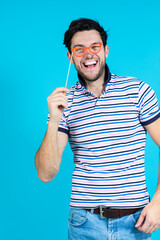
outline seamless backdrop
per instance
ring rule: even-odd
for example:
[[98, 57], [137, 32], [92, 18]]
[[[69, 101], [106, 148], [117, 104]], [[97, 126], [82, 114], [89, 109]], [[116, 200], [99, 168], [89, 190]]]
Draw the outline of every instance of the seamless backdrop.
[[[38, 179], [36, 170], [34, 166], [34, 156], [45, 134], [48, 110], [47, 103], [47, 97], [56, 87], [64, 86], [66, 78], [69, 62], [66, 56], [67, 51], [63, 45], [63, 35], [72, 20], [82, 17], [92, 18], [99, 21], [102, 26], [107, 29], [109, 34], [108, 43], [110, 50], [107, 62], [111, 72], [121, 75], [134, 76], [146, 82], [155, 90], [160, 102], [160, 26], [160, 5], [159, 1], [135, 0], [131, 2], [126, 0], [100, 1], [55, 1], [43, 0], [5, 1], [0, 0], [0, 106], [1, 110], [0, 125], [0, 134], [1, 138], [0, 149], [0, 239], [5, 240], [44, 240], [48, 239], [59, 240], [67, 240], [67, 227], [70, 196], [72, 171], [74, 167], [71, 150], [68, 145], [64, 152], [60, 171], [52, 182], [45, 184]], [[146, 147], [146, 166], [147, 184], [151, 198], [156, 190], [158, 171], [158, 149], [148, 135]], [[70, 88], [77, 80], [76, 72], [72, 64], [68, 84]], [[160, 229], [153, 236], [153, 240], [158, 240], [160, 236]]]

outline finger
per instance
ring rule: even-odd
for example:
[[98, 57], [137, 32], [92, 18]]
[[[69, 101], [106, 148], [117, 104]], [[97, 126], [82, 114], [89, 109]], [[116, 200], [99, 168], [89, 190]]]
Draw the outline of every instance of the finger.
[[47, 97], [47, 101], [56, 101], [56, 99], [62, 99], [66, 101], [68, 101], [68, 98], [62, 93], [57, 93], [53, 95], [49, 95], [51, 96]]
[[159, 229], [159, 225], [155, 225], [153, 229], [153, 232], [155, 232]]
[[138, 227], [138, 230], [142, 231], [146, 233], [148, 233], [148, 230], [151, 229], [149, 228], [153, 226], [146, 220], [145, 221], [142, 225], [143, 226]]
[[55, 98], [57, 99], [54, 99], [54, 102], [52, 99], [48, 101], [48, 106], [53, 106], [57, 107], [61, 106], [65, 108], [66, 109], [68, 109], [68, 102], [63, 99], [59, 98]]
[[52, 93], [62, 92], [66, 93], [69, 92], [69, 89], [65, 87], [59, 87], [55, 89]]
[[68, 102], [68, 98], [62, 93], [58, 93], [54, 95], [49, 95], [51, 96], [47, 97], [47, 101], [49, 102], [54, 101], [52, 102], [56, 101], [55, 102], [60, 99], [64, 100], [64, 101]]
[[57, 103], [55, 102], [61, 100], [66, 102], [67, 104], [68, 102], [68, 98], [62, 93], [57, 93], [53, 95], [49, 95], [51, 96], [47, 97], [47, 101], [48, 103], [53, 102]]
[[154, 225], [150, 225], [146, 230], [145, 232], [148, 233], [152, 233], [154, 229]]
[[143, 211], [142, 211], [139, 217], [135, 226], [136, 228], [140, 228], [138, 227], [142, 226], [145, 216], [144, 217]]
[[57, 102], [61, 101], [68, 105], [68, 98], [66, 96], [62, 95], [56, 94], [57, 95], [49, 96], [47, 99], [48, 104], [52, 104], [57, 106]]

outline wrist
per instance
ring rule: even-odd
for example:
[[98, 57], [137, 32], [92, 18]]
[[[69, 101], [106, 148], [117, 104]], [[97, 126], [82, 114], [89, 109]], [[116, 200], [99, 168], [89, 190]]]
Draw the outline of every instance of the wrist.
[[58, 129], [59, 124], [60, 123], [54, 120], [55, 119], [50, 119], [48, 122], [48, 127], [52, 127], [51, 128], [53, 127]]
[[155, 202], [159, 202], [160, 205], [160, 190], [158, 188], [153, 196], [152, 201], [152, 202], [157, 201]]

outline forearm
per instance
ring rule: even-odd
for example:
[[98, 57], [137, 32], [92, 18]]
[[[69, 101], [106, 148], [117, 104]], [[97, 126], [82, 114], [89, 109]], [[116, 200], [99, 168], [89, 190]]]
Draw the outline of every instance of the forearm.
[[35, 159], [35, 165], [38, 172], [38, 175], [40, 179], [44, 182], [46, 182], [50, 181], [54, 178], [57, 173], [59, 169], [60, 162], [60, 158], [58, 154], [58, 138], [57, 140], [58, 132], [58, 126], [52, 122], [49, 122], [48, 125], [47, 131], [40, 148], [39, 149], [36, 154]]
[[158, 181], [156, 191], [152, 199], [152, 201], [155, 201], [160, 203], [160, 147], [159, 149], [159, 164], [158, 177]]

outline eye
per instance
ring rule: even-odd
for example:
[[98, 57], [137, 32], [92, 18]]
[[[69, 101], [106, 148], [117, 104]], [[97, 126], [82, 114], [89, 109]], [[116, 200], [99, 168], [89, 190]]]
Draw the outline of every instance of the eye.
[[80, 47], [81, 48], [76, 48], [75, 51], [76, 53], [80, 53], [84, 51], [84, 49]]
[[98, 51], [100, 47], [99, 45], [93, 45], [92, 47], [91, 45], [91, 50], [94, 51]]

